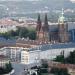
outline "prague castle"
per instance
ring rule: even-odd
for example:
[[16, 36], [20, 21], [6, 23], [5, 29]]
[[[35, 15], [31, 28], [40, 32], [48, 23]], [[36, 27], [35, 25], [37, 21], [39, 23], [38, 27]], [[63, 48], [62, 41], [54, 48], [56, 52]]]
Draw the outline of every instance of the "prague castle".
[[[74, 32], [75, 34], [74, 30], [73, 32], [72, 30], [75, 29], [75, 25], [72, 23], [73, 24], [68, 24], [69, 22], [68, 21], [64, 16], [64, 12], [62, 9], [62, 12], [59, 17], [57, 23], [52, 23], [55, 25], [50, 25], [50, 22], [48, 20], [47, 13], [45, 13], [44, 20], [44, 21], [41, 20], [41, 16], [42, 15], [38, 14], [38, 17], [35, 28], [36, 28], [36, 40], [32, 40], [25, 38], [27, 39], [23, 38], [19, 38], [15, 41], [14, 45], [13, 43], [11, 44], [10, 45], [13, 45], [21, 47], [21, 46], [24, 47], [32, 48], [38, 46], [38, 45], [47, 44], [64, 43], [71, 42], [71, 38], [72, 38], [74, 42], [75, 40]], [[10, 41], [10, 39], [7, 44], [7, 40], [5, 44], [4, 42], [2, 46], [7, 45], [5, 46], [9, 46]], [[70, 30], [72, 31], [70, 32], [69, 33]]]
[[[64, 50], [64, 56], [67, 56], [70, 52], [75, 50], [75, 43], [71, 43], [70, 40], [70, 36], [71, 36], [69, 32], [69, 30], [72, 30], [72, 28], [70, 28], [70, 26], [72, 27], [74, 26], [69, 25], [71, 26], [68, 25], [68, 20], [64, 17], [64, 13], [62, 9], [62, 12], [59, 17], [58, 20], [58, 24], [57, 22], [54, 28], [52, 24], [52, 27], [49, 23], [48, 19], [47, 14], [45, 14], [44, 21], [44, 23], [41, 19], [41, 17], [39, 13], [38, 16], [36, 27], [36, 36], [37, 36], [36, 40], [32, 40], [23, 38], [20, 38], [15, 41], [8, 40], [5, 42], [4, 43], [4, 47], [2, 44], [1, 53], [2, 54], [6, 54], [6, 56], [9, 56], [7, 57], [12, 58], [12, 61], [16, 61], [20, 62], [20, 60], [22, 64], [26, 64], [35, 63], [37, 59], [37, 63], [38, 62], [42, 59], [46, 59], [53, 60], [55, 57], [56, 59], [56, 56], [61, 54]], [[75, 37], [73, 34], [73, 39], [75, 39]], [[74, 35], [74, 32], [73, 33]], [[67, 43], [68, 42], [70, 43]]]
[[43, 23], [42, 22], [40, 18], [40, 13], [38, 16], [37, 25], [36, 29], [37, 33], [37, 39], [38, 41], [49, 42], [55, 42], [64, 43], [69, 42], [69, 38], [68, 27], [67, 19], [64, 17], [64, 13], [62, 8], [62, 12], [60, 16], [59, 15], [58, 24], [58, 28], [54, 31], [50, 31], [51, 28], [49, 27], [48, 23], [47, 14], [45, 14], [45, 19]]

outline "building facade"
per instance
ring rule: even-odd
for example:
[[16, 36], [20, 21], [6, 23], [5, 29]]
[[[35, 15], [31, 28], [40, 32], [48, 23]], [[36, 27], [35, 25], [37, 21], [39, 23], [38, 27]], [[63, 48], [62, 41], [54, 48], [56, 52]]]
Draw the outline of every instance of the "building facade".
[[57, 55], [61, 55], [64, 51], [64, 56], [67, 57], [70, 53], [71, 52], [75, 50], [75, 43], [63, 43], [59, 44], [46, 44], [38, 45], [38, 46], [33, 48], [29, 48], [15, 47], [5, 47], [0, 50], [3, 50], [2, 55], [4, 51], [4, 55], [11, 59], [11, 61], [16, 62], [18, 62], [24, 64], [39, 63], [42, 59], [46, 59], [53, 60], [55, 58], [56, 58]]
[[49, 27], [48, 23], [47, 14], [45, 14], [45, 17], [44, 24], [42, 23], [40, 17], [40, 13], [38, 16], [36, 31], [37, 33], [37, 40], [46, 42], [49, 41]]
[[3, 50], [4, 53], [2, 54], [8, 57], [11, 61], [16, 62], [20, 62], [21, 60], [21, 50], [24, 48], [20, 47], [4, 47], [0, 50]]
[[2, 66], [2, 68], [6, 67], [6, 64], [9, 64], [9, 60], [10, 61], [6, 56], [2, 55], [0, 55], [0, 69]]
[[62, 8], [62, 12], [60, 16], [59, 16], [57, 28], [53, 30], [50, 28], [52, 26], [49, 26], [48, 21], [47, 14], [45, 14], [45, 19], [43, 23], [40, 18], [40, 13], [38, 16], [37, 25], [36, 29], [37, 35], [37, 40], [39, 40], [45, 42], [49, 42], [53, 43], [56, 42], [65, 43], [70, 41], [69, 37], [68, 26], [68, 22], [66, 21], [68, 21], [64, 16], [64, 12]]
[[28, 49], [25, 49], [21, 51], [21, 63], [24, 64], [29, 64], [29, 54]]

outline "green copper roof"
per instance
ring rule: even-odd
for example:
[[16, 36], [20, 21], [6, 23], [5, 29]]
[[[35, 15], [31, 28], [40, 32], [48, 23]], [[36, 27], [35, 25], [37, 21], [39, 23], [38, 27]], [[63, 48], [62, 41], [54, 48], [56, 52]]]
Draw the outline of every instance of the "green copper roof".
[[62, 23], [68, 20], [67, 19], [67, 18], [64, 17], [64, 12], [62, 8], [62, 12], [60, 16], [59, 17], [58, 22]]

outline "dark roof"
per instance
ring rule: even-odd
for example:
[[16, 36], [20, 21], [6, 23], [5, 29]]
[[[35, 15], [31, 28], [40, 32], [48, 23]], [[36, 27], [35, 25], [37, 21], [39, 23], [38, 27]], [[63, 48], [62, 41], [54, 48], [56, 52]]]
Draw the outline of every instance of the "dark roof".
[[62, 44], [48, 44], [40, 45], [38, 49], [38, 47], [30, 49], [30, 51], [35, 50], [42, 50], [43, 51], [51, 49], [58, 49], [71, 48], [75, 48], [75, 43], [64, 43]]
[[2, 37], [0, 37], [0, 44], [15, 44], [16, 42], [16, 40], [12, 39], [6, 39]]

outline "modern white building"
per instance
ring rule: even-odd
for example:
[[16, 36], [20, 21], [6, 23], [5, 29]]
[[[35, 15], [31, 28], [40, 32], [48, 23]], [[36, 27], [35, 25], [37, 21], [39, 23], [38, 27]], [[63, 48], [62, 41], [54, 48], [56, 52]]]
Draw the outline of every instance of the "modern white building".
[[21, 63], [24, 64], [29, 64], [29, 53], [27, 47], [25, 50], [24, 48], [21, 52]]
[[5, 47], [1, 49], [4, 50], [4, 55], [5, 53], [7, 57], [8, 55], [9, 59], [10, 57], [12, 61], [21, 62], [22, 64], [26, 64], [39, 63], [41, 59], [47, 59], [51, 60], [55, 58], [56, 58], [57, 55], [63, 54], [64, 51], [64, 56], [67, 57], [70, 53], [71, 52], [75, 50], [75, 43], [63, 43], [59, 44], [46, 44], [40, 45], [34, 48], [30, 48], [16, 47]]
[[60, 44], [51, 44], [41, 45], [35, 48], [33, 48], [26, 50], [21, 51], [21, 63], [26, 64], [36, 63], [40, 62], [41, 59], [45, 59], [54, 60], [52, 59], [56, 58], [57, 55], [63, 54], [64, 51], [64, 56], [67, 57], [70, 53], [71, 52], [75, 50], [75, 43], [68, 43], [62, 44], [64, 43]]
[[21, 58], [21, 53], [22, 47], [2, 47], [4, 48], [0, 49], [4, 51], [4, 54], [2, 55], [4, 55], [11, 59], [11, 61], [15, 61], [20, 62]]
[[64, 51], [64, 56], [67, 57], [70, 53], [71, 52], [75, 50], [75, 43], [68, 43], [62, 44], [64, 43], [60, 44], [52, 44], [42, 45], [36, 48], [32, 49], [29, 50], [29, 63], [38, 63], [41, 59], [45, 59], [54, 60], [52, 59], [56, 58], [57, 55], [63, 54]]
[[5, 67], [7, 63], [8, 64], [9, 64], [9, 60], [6, 56], [2, 55], [0, 55], [0, 67]]

